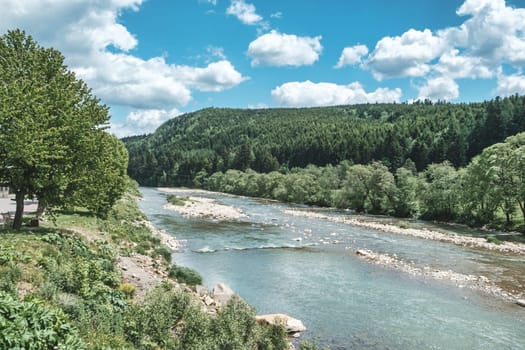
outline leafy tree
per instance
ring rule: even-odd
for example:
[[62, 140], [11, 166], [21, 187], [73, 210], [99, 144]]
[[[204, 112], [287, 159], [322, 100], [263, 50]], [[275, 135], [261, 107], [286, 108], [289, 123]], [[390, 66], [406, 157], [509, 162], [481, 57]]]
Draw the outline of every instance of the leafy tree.
[[417, 217], [419, 213], [418, 193], [419, 183], [417, 174], [406, 167], [402, 167], [396, 170], [395, 178], [396, 188], [395, 187], [392, 203], [394, 215], [400, 217]]
[[[102, 127], [109, 119], [107, 107], [100, 104], [83, 81], [79, 80], [64, 64], [64, 57], [56, 50], [39, 46], [31, 37], [19, 30], [13, 30], [0, 37], [0, 179], [8, 183], [16, 198], [16, 211], [13, 227], [18, 230], [21, 226], [25, 197], [37, 197], [43, 206], [61, 205], [68, 200], [67, 189], [71, 189], [72, 182], [82, 177], [97, 175], [113, 184], [119, 181], [104, 173], [109, 161], [101, 162], [83, 161], [87, 158], [94, 156], [93, 149], [103, 153], [95, 155], [108, 159], [114, 156], [116, 151], [118, 161], [123, 161], [125, 157], [123, 149], [105, 136]], [[109, 197], [113, 198], [121, 193], [117, 186], [110, 185], [112, 193], [107, 195], [105, 207]], [[109, 187], [103, 187], [97, 190], [89, 190], [90, 194], [105, 192]], [[105, 145], [112, 142], [113, 147], [101, 149], [96, 143], [101, 142]], [[117, 175], [110, 171], [112, 175], [123, 177], [122, 171]], [[102, 166], [96, 168], [92, 165]]]
[[423, 207], [423, 217], [431, 219], [452, 220], [457, 216], [460, 200], [460, 178], [458, 172], [448, 161], [438, 164], [432, 164], [421, 174], [422, 178], [422, 186], [420, 195]]

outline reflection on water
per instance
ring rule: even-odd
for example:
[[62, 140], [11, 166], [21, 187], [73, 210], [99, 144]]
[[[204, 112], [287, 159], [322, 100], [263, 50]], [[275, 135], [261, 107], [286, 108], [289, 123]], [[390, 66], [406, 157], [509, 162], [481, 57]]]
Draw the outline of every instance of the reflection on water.
[[[174, 254], [176, 263], [196, 268], [203, 276], [206, 284], [210, 287], [219, 282], [226, 282], [261, 313], [284, 312], [301, 319], [309, 329], [304, 336], [313, 337], [335, 349], [521, 349], [525, 347], [525, 310], [513, 305], [444, 283], [418, 278], [370, 264], [357, 258], [353, 251], [363, 248], [391, 254], [415, 263], [467, 274], [484, 275], [497, 281], [508, 288], [524, 288], [524, 257], [508, 256], [459, 247], [449, 244], [396, 235], [315, 219], [288, 216], [282, 213], [291, 206], [280, 203], [212, 194], [222, 204], [240, 207], [249, 217], [233, 222], [220, 222], [204, 219], [186, 219], [176, 213], [162, 209], [166, 199], [155, 190], [144, 188], [140, 205], [155, 225], [187, 241], [180, 253]], [[333, 211], [333, 216], [346, 214]]]

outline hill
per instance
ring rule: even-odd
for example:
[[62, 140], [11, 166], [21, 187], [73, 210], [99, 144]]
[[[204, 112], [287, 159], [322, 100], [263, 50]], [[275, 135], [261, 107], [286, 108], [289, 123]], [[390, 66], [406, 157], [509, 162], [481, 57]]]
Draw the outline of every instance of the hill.
[[186, 114], [168, 121], [150, 135], [123, 138], [129, 153], [128, 174], [143, 185], [190, 185], [197, 174], [206, 175], [230, 169], [244, 170], [250, 168], [259, 172], [268, 172], [285, 167], [304, 167], [309, 164], [321, 166], [347, 160], [356, 164], [367, 164], [374, 160], [382, 161], [392, 170], [399, 168], [409, 158], [414, 161], [418, 170], [422, 170], [429, 164], [448, 160], [456, 167], [465, 165], [485, 148], [525, 129], [525, 97], [516, 95], [506, 98], [498, 98], [480, 103], [460, 104], [421, 102], [410, 104], [372, 104], [311, 108], [269, 109], [238, 109], [210, 108]]

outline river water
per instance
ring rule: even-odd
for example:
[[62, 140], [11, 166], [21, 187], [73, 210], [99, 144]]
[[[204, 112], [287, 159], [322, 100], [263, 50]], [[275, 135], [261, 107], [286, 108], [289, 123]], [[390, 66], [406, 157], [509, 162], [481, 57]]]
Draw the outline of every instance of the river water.
[[[313, 218], [291, 216], [282, 212], [296, 206], [264, 200], [218, 194], [205, 194], [222, 204], [240, 208], [248, 217], [228, 222], [199, 218], [185, 218], [173, 211], [162, 208], [166, 203], [165, 194], [153, 188], [140, 188], [143, 196], [140, 206], [155, 226], [185, 241], [180, 252], [173, 254], [174, 263], [199, 270], [209, 288], [220, 282], [225, 282], [260, 313], [285, 313], [302, 320], [308, 329], [303, 336], [337, 349], [525, 349], [525, 308], [451, 283], [414, 276], [363, 261], [354, 253], [358, 249], [370, 249], [376, 252], [392, 254], [415, 264], [462, 273], [486, 276], [502, 285], [523, 291], [525, 272], [525, 257], [499, 254], [461, 247], [450, 244], [391, 234]], [[343, 212], [324, 210], [331, 215], [349, 215]]]

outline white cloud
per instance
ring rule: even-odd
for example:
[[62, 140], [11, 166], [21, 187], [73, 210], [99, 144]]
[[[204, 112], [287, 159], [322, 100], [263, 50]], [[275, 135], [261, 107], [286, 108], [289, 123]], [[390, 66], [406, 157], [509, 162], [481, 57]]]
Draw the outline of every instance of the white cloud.
[[525, 66], [525, 38], [523, 34], [525, 30], [525, 9], [521, 8], [516, 9], [505, 5], [505, 0], [466, 0], [457, 11], [457, 15], [470, 17], [458, 27], [443, 30], [441, 34], [452, 46], [463, 48], [469, 55], [479, 57], [495, 69], [503, 62], [507, 62], [517, 66]]
[[283, 15], [283, 13], [279, 11], [279, 12], [274, 13], [270, 15], [271, 18], [282, 19]]
[[236, 17], [243, 23], [249, 25], [253, 25], [257, 24], [262, 21], [262, 17], [256, 13], [256, 9], [254, 5], [246, 3], [244, 0], [232, 0], [230, 5], [225, 12], [229, 15], [232, 15]]
[[502, 10], [506, 7], [505, 0], [466, 0], [460, 7], [457, 11], [457, 14], [462, 16], [465, 15], [474, 15], [479, 14], [485, 11], [492, 11], [496, 10], [497, 11]]
[[210, 63], [207, 67], [203, 68], [184, 66], [180, 66], [174, 67], [175, 75], [181, 76], [188, 85], [202, 91], [222, 91], [239, 84], [249, 78], [243, 77], [233, 66], [230, 62], [226, 60], [216, 62]]
[[64, 54], [68, 66], [93, 89], [94, 93], [105, 103], [140, 109], [161, 109], [168, 110], [185, 105], [192, 100], [192, 90], [209, 91], [220, 91], [233, 87], [248, 78], [242, 76], [224, 56], [223, 51], [219, 48], [210, 48], [209, 53], [220, 59], [203, 67], [194, 67], [167, 63], [162, 56], [145, 59], [133, 55], [133, 50], [138, 44], [137, 38], [123, 25], [118, 22], [118, 16], [125, 8], [137, 11], [144, 0], [110, 0], [102, 1], [80, 0], [55, 0], [51, 1], [33, 0], [4, 0], [0, 14], [0, 33], [13, 28], [23, 28], [43, 46], [56, 48]]
[[271, 91], [272, 96], [280, 106], [294, 107], [339, 105], [360, 103], [391, 102], [399, 102], [402, 94], [401, 89], [398, 88], [394, 89], [380, 88], [372, 92], [366, 92], [360, 83], [356, 82], [346, 85], [339, 85], [331, 83], [314, 83], [310, 81], [302, 82], [289, 82], [275, 88]]
[[322, 46], [320, 42], [322, 36], [310, 37], [300, 37], [295, 35], [283, 34], [273, 30], [271, 32], [260, 36], [249, 44], [248, 50], [248, 54], [252, 59], [251, 66], [294, 66], [311, 65], [318, 60], [319, 56], [322, 51]]
[[226, 60], [227, 58], [224, 52], [224, 48], [220, 47], [210, 46], [208, 46], [206, 50], [208, 53], [209, 54], [213, 57], [219, 58], [221, 60]]
[[418, 99], [421, 100], [429, 99], [433, 101], [450, 101], [455, 99], [459, 97], [459, 88], [457, 84], [453, 79], [446, 77], [438, 77], [436, 78], [428, 79], [426, 85], [422, 86], [419, 90], [419, 94]]
[[131, 135], [147, 134], [154, 131], [167, 120], [177, 117], [182, 113], [176, 109], [169, 110], [159, 109], [148, 109], [144, 110], [137, 110], [130, 113], [127, 115], [125, 123], [112, 123], [109, 131], [119, 137], [123, 137]]
[[507, 96], [512, 95], [517, 93], [522, 95], [525, 94], [525, 76], [520, 74], [506, 75], [500, 74], [498, 77], [498, 86], [496, 92], [497, 95], [503, 96]]
[[386, 37], [380, 40], [366, 62], [367, 66], [371, 69], [376, 79], [380, 80], [384, 78], [399, 77], [403, 77], [407, 76], [412, 77], [422, 76], [429, 72], [431, 68], [428, 63], [441, 55], [446, 48], [446, 43], [442, 38], [433, 35], [431, 31], [427, 29], [420, 31], [411, 29], [400, 36], [394, 37]]
[[363, 56], [367, 55], [369, 51], [365, 45], [356, 45], [352, 47], [348, 47], [344, 48], [339, 59], [337, 64], [336, 64], [335, 68], [341, 68], [347, 65], [354, 65], [362, 62]]
[[473, 79], [480, 78], [491, 78], [494, 76], [494, 72], [489, 67], [485, 65], [483, 61], [480, 57], [476, 57], [461, 55], [457, 49], [452, 49], [441, 56], [438, 63], [435, 65], [434, 69], [441, 74], [450, 78], [469, 78]]

